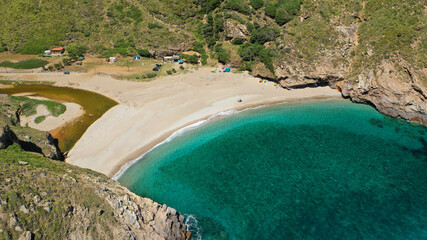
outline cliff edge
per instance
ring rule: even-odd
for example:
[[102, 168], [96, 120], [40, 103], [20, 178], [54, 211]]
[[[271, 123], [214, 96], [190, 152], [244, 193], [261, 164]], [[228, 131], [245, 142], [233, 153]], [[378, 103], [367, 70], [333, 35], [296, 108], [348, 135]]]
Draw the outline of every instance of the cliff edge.
[[184, 217], [174, 209], [157, 203], [149, 199], [137, 196], [118, 183], [101, 174], [85, 169], [81, 169], [63, 162], [49, 160], [39, 155], [21, 150], [18, 145], [13, 145], [0, 151], [0, 183], [0, 239], [7, 239], [165, 239], [189, 239], [190, 235], [186, 230], [184, 223]]

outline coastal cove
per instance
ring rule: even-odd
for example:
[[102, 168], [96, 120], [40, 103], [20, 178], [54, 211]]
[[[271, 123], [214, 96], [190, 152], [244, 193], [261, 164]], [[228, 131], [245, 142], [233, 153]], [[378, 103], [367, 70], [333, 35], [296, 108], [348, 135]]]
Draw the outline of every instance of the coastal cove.
[[184, 131], [148, 152], [119, 178], [119, 182], [137, 194], [171, 206], [186, 216], [186, 224], [197, 239], [258, 239], [289, 238], [346, 239], [356, 236], [360, 238], [421, 239], [425, 231], [426, 213], [425, 200], [427, 179], [424, 173], [427, 153], [427, 129], [423, 126], [384, 116], [371, 107], [342, 100], [318, 100], [289, 103], [247, 110], [216, 121], [212, 121]]

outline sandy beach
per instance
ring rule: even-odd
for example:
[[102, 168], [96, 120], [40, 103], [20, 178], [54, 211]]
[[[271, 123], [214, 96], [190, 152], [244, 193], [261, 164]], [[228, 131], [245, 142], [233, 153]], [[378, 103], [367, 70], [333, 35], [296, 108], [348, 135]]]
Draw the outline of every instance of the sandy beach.
[[[202, 68], [191, 73], [159, 78], [150, 82], [133, 82], [113, 79], [109, 76], [92, 73], [73, 73], [67, 76], [60, 73], [15, 74], [17, 73], [2, 74], [3, 79], [18, 80], [52, 81], [58, 86], [65, 86], [79, 88], [96, 92], [116, 100], [119, 104], [108, 111], [89, 128], [68, 155], [66, 162], [82, 167], [91, 169], [105, 174], [110, 177], [117, 173], [124, 164], [137, 158], [173, 133], [175, 131], [188, 125], [207, 118], [218, 113], [233, 109], [242, 109], [262, 105], [292, 101], [300, 101], [306, 99], [332, 97], [341, 97], [340, 93], [336, 90], [328, 87], [323, 87], [288, 90], [275, 86], [272, 82], [260, 83], [258, 79], [244, 73], [240, 74], [212, 72], [213, 68]], [[243, 102], [238, 102], [239, 97]]]

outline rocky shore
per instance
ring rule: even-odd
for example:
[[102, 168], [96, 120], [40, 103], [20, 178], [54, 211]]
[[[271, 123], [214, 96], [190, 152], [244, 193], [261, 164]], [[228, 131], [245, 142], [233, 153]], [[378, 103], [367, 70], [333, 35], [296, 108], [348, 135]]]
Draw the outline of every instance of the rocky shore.
[[137, 196], [118, 183], [101, 174], [89, 170], [78, 168], [63, 162], [53, 161], [31, 153], [18, 150], [16, 144], [5, 150], [0, 150], [1, 161], [0, 166], [2, 170], [0, 174], [0, 239], [7, 239], [165, 239], [189, 239], [190, 235], [186, 230], [184, 223], [184, 216], [178, 213], [175, 209], [156, 203], [149, 199]]

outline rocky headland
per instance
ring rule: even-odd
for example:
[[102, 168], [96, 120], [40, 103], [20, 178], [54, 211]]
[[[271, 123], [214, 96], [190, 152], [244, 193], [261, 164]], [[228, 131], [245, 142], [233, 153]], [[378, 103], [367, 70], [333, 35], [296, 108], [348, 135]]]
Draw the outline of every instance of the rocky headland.
[[178, 213], [175, 209], [156, 203], [149, 199], [137, 196], [118, 183], [101, 174], [88, 170], [79, 168], [60, 161], [53, 161], [34, 154], [20, 150], [16, 144], [5, 150], [0, 150], [1, 159], [0, 164], [1, 169], [0, 176], [0, 239], [7, 239], [165, 239], [187, 239], [191, 236], [186, 230], [184, 223], [184, 216]]

